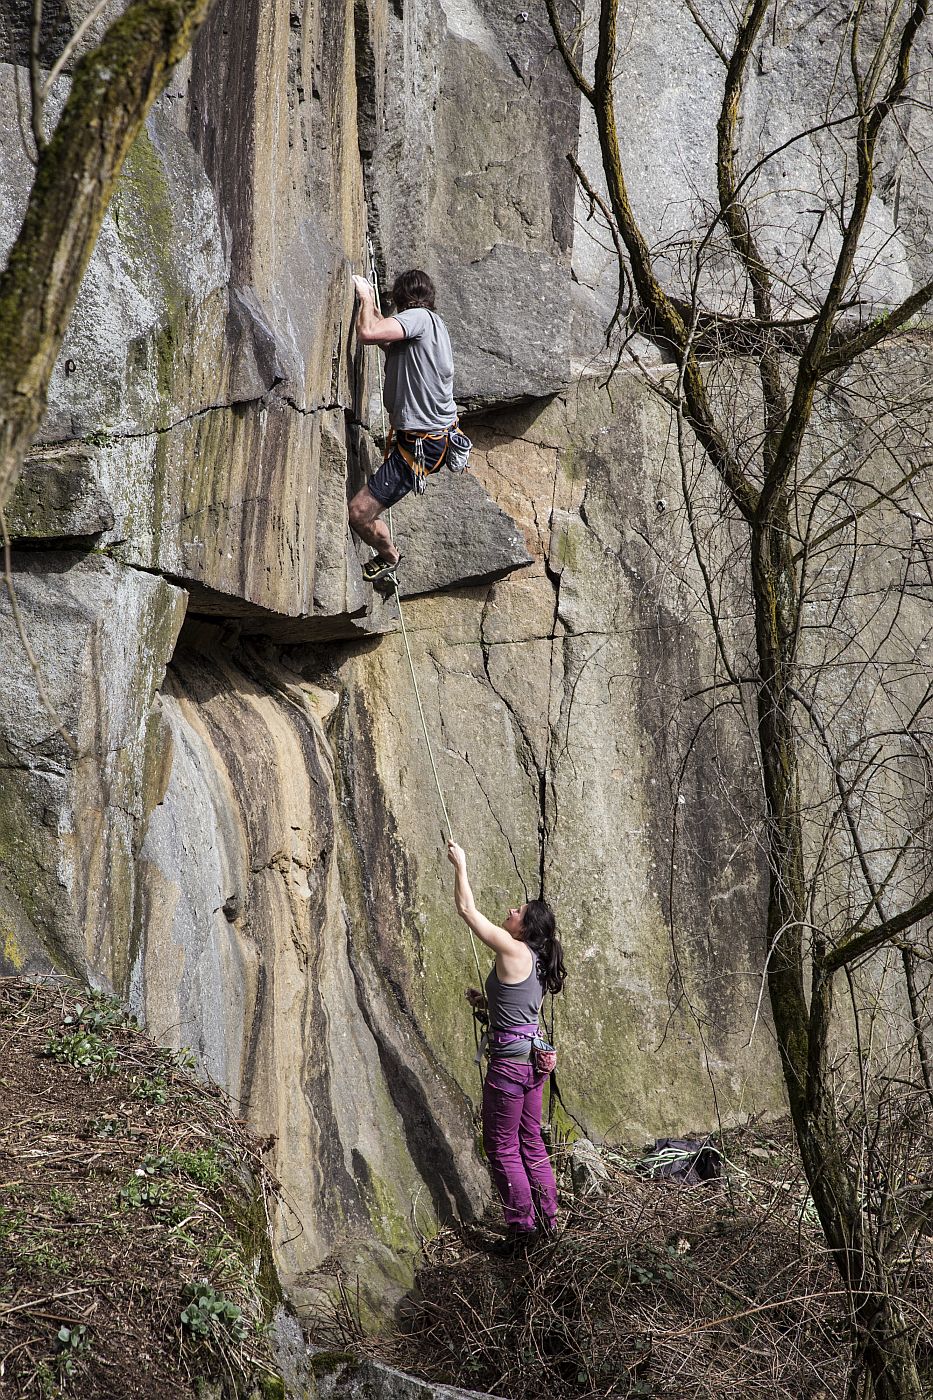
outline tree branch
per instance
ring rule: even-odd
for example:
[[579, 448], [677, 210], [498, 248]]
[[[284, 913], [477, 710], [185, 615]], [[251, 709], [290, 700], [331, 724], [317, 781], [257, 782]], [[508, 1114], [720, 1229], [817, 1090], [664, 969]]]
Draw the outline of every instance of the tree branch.
[[[728, 68], [717, 129], [717, 185], [721, 215], [731, 242], [751, 287], [756, 319], [766, 322], [773, 321], [770, 271], [765, 264], [753, 235], [747, 210], [738, 197], [735, 166], [738, 144], [738, 127], [746, 66], [769, 7], [770, 0], [749, 0]], [[765, 338], [760, 356], [759, 368], [765, 424], [765, 434], [762, 448], [763, 464], [766, 474], [773, 467], [779, 434], [786, 418], [787, 409], [777, 348]]]
[[830, 285], [821, 305], [814, 330], [800, 360], [792, 399], [785, 426], [776, 449], [774, 468], [766, 477], [758, 503], [758, 519], [766, 521], [795, 463], [811, 414], [816, 383], [828, 371], [825, 361], [833, 328], [850, 278], [874, 187], [874, 159], [877, 140], [884, 122], [905, 90], [910, 74], [910, 62], [913, 46], [928, 13], [929, 0], [916, 0], [902, 32], [895, 69], [884, 97], [871, 108], [861, 107], [855, 140], [858, 172], [851, 213], [845, 229]]
[[821, 376], [850, 365], [858, 356], [873, 348], [917, 314], [933, 297], [933, 281], [924, 284], [897, 307], [872, 321], [868, 327], [831, 339], [830, 347], [821, 362]]
[[[912, 483], [921, 473], [933, 466], [933, 461], [923, 461], [906, 473], [886, 492], [872, 482], [870, 488], [876, 492], [875, 498], [858, 509], [851, 509], [844, 518], [825, 528], [815, 539], [805, 542], [801, 549], [794, 554], [792, 561], [796, 564], [807, 557], [841, 531], [860, 521], [882, 502], [893, 502], [896, 493]], [[861, 484], [858, 478], [853, 476], [846, 481], [844, 485]]]
[[6, 504], [17, 479], [23, 458], [43, 419], [50, 375], [60, 349], [78, 291], [124, 159], [175, 64], [185, 55], [213, 0], [135, 0], [109, 27], [99, 46], [81, 58], [74, 71], [70, 93], [53, 136], [41, 153], [22, 226], [0, 281], [0, 507]]
[[38, 157], [47, 146], [44, 116], [44, 93], [42, 84], [40, 58], [43, 9], [43, 0], [33, 0], [30, 30], [29, 63], [31, 110], [31, 127]]
[[823, 964], [827, 973], [831, 974], [890, 941], [925, 917], [933, 913], [933, 887], [923, 897], [907, 910], [886, 920], [870, 930], [860, 931], [856, 930], [842, 943], [827, 954]]
[[546, 8], [554, 37], [569, 75], [577, 87], [588, 101], [593, 102], [593, 87], [585, 78], [568, 42], [561, 23], [557, 14], [556, 0], [545, 0]]
[[634, 286], [646, 314], [646, 332], [661, 347], [674, 352], [682, 366], [686, 416], [699, 441], [727, 487], [737, 508], [748, 519], [756, 509], [757, 493], [729, 449], [728, 444], [718, 428], [707, 397], [706, 386], [695, 353], [687, 349], [689, 337], [685, 319], [656, 277], [648, 247], [632, 209], [621, 162], [613, 90], [613, 73], [616, 50], [616, 27], [618, 0], [601, 0], [598, 45], [595, 59], [592, 98], [613, 219], [626, 250]]
[[728, 69], [729, 59], [724, 48], [698, 11], [692, 0], [684, 0], [685, 5], [701, 34], [720, 59]]
[[81, 22], [65, 46], [62, 52], [52, 68], [42, 90], [43, 99], [47, 97], [59, 77], [73, 56], [85, 34], [108, 6], [112, 3], [112, 0], [97, 0], [97, 2]]

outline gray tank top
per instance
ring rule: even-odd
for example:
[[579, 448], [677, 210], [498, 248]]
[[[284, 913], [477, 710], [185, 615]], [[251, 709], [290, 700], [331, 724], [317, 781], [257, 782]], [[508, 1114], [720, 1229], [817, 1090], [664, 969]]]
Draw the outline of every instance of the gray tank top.
[[[485, 985], [490, 1030], [506, 1032], [516, 1027], [537, 1024], [538, 1017], [545, 990], [538, 974], [536, 961], [527, 977], [519, 984], [508, 984], [500, 981], [494, 964], [486, 980]], [[531, 1052], [531, 1042], [526, 1040], [519, 1040], [495, 1049], [495, 1055], [529, 1060]]]

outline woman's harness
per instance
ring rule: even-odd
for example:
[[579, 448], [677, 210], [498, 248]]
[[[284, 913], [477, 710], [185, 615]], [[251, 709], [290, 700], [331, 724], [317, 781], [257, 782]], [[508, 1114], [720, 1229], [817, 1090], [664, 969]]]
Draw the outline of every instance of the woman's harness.
[[556, 1065], [557, 1053], [553, 1045], [542, 1037], [538, 1022], [525, 1024], [502, 1031], [491, 1030], [488, 1026], [488, 1018], [484, 1010], [474, 1007], [474, 1017], [483, 1027], [474, 1062], [479, 1065], [483, 1057], [509, 1059], [508, 1055], [496, 1056], [496, 1047], [504, 1048], [518, 1041], [527, 1041], [531, 1042], [529, 1060], [538, 1072], [552, 1073]]

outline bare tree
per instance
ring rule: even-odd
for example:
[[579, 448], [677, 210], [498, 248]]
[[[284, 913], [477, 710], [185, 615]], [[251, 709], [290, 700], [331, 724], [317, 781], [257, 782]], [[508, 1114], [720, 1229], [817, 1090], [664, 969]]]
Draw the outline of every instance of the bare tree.
[[[933, 296], [933, 280], [888, 304], [871, 287], [877, 237], [869, 216], [884, 140], [904, 139], [905, 115], [916, 101], [911, 65], [923, 51], [928, 0], [852, 0], [843, 6], [842, 43], [819, 121], [768, 151], [743, 126], [742, 109], [760, 44], [777, 15], [775, 0], [748, 0], [741, 12], [704, 16], [691, 0], [683, 2], [725, 70], [717, 122], [710, 131], [716, 194], [695, 203], [690, 228], [653, 248], [634, 211], [617, 126], [618, 0], [597, 0], [592, 32], [567, 24], [557, 0], [545, 0], [557, 47], [594, 120], [601, 160], [600, 178], [569, 157], [590, 210], [605, 225], [618, 258], [619, 302], [609, 333], [619, 332], [615, 367], [627, 351], [643, 367], [633, 336], [661, 351], [647, 377], [677, 420], [684, 509], [716, 650], [715, 699], [701, 723], [725, 707], [748, 718], [761, 778], [760, 843], [767, 869], [762, 925], [767, 987], [797, 1143], [827, 1243], [850, 1295], [854, 1348], [851, 1396], [873, 1393], [881, 1400], [920, 1400], [925, 1392], [916, 1354], [925, 1316], [918, 1281], [933, 1213], [930, 1167], [929, 936], [924, 923], [933, 912], [933, 738], [927, 614], [933, 590], [933, 529], [921, 491], [931, 472], [928, 336], [914, 321]], [[776, 219], [792, 229], [799, 213], [768, 181], [778, 156], [804, 139], [817, 151], [819, 220], [832, 233], [831, 254], [817, 271], [796, 246], [767, 236]]]
[[[211, 0], [134, 0], [108, 28], [100, 43], [75, 63], [68, 96], [53, 135], [47, 136], [45, 118], [48, 94], [75, 50], [72, 42], [47, 77], [39, 68], [42, 0], [33, 0], [30, 34], [31, 128], [34, 142], [35, 176], [21, 228], [0, 279], [0, 511], [6, 505], [45, 411], [49, 380], [104, 216], [127, 153], [175, 64], [184, 56], [210, 8]], [[82, 32], [105, 8], [97, 3], [79, 28]]]

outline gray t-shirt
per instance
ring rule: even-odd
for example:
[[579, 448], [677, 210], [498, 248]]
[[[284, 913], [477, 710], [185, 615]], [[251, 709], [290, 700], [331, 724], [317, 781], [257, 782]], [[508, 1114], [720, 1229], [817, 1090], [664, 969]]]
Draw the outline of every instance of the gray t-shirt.
[[451, 426], [458, 416], [453, 397], [453, 362], [449, 334], [439, 314], [417, 306], [394, 314], [406, 333], [404, 341], [390, 342], [385, 348], [386, 356], [384, 396], [391, 423], [396, 430], [440, 431]]

